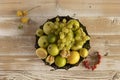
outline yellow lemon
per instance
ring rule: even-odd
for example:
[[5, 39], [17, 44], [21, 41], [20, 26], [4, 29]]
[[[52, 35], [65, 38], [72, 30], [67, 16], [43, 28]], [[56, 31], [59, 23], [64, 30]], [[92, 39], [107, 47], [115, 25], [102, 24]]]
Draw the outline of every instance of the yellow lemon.
[[85, 48], [80, 49], [80, 53], [79, 51], [81, 57], [82, 57], [84, 58], [88, 56], [88, 50]]
[[77, 64], [75, 63], [79, 62], [80, 58], [80, 56], [78, 52], [76, 51], [71, 51], [70, 54], [70, 56], [68, 56], [67, 60], [69, 64]]
[[36, 55], [41, 59], [45, 59], [46, 58], [48, 53], [47, 52], [44, 48], [38, 48], [36, 51]]

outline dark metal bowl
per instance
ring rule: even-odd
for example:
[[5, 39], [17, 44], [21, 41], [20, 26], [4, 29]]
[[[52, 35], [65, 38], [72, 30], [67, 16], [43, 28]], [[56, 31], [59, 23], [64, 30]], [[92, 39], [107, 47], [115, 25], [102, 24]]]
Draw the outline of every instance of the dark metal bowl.
[[[63, 67], [58, 68], [60, 67], [58, 67], [54, 64], [50, 65], [50, 67], [51, 66], [55, 69], [66, 69], [67, 70], [72, 67], [77, 66], [81, 63], [79, 62], [83, 62], [81, 61], [85, 58], [81, 57], [80, 58], [80, 59], [78, 63], [73, 65], [69, 64], [67, 64]], [[74, 19], [74, 18], [67, 16], [57, 16], [51, 19], [48, 19], [45, 23], [48, 21], [50, 21], [55, 22], [57, 17], [60, 19], [61, 22], [64, 18], [65, 19], [68, 21], [72, 19]], [[76, 20], [80, 23], [81, 26], [79, 27], [82, 27], [83, 31], [89, 36], [90, 36], [87, 31], [85, 26], [81, 23], [80, 22], [77, 18]], [[85, 47], [88, 51], [90, 48], [90, 40], [86, 41], [86, 42], [83, 46], [84, 49]], [[39, 38], [36, 34], [36, 38], [35, 47], [36, 49], [39, 48], [38, 43], [37, 43]], [[47, 65], [49, 65], [46, 61], [45, 63], [45, 59], [43, 59], [43, 62]], [[44, 24], [39, 27], [42, 29]]]

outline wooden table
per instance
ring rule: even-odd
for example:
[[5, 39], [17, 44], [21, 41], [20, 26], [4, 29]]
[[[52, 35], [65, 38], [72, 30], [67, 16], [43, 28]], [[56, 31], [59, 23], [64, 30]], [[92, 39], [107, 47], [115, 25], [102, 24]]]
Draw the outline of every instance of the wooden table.
[[[0, 80], [120, 80], [120, 0], [0, 0]], [[71, 17], [78, 18], [81, 22], [81, 23], [85, 25], [88, 31], [91, 36], [91, 44], [92, 48], [90, 49], [96, 50], [100, 52], [102, 56], [102, 60], [101, 63], [95, 71], [88, 70], [84, 68], [81, 63], [78, 67], [71, 68], [68, 71], [64, 70], [49, 71], [54, 68], [45, 65], [35, 54], [35, 50], [34, 46], [35, 40], [35, 32], [38, 27], [42, 24], [49, 18], [51, 18], [56, 16], [59, 15], [70, 15]], [[38, 7], [30, 11], [28, 16], [31, 18], [32, 22], [31, 24], [26, 25], [25, 24], [23, 29], [18, 29], [18, 25], [20, 24], [19, 19], [19, 17], [16, 17], [16, 11], [20, 9], [23, 10], [27, 10], [32, 8], [34, 7]], [[105, 56], [103, 56], [107, 53], [109, 55]]]

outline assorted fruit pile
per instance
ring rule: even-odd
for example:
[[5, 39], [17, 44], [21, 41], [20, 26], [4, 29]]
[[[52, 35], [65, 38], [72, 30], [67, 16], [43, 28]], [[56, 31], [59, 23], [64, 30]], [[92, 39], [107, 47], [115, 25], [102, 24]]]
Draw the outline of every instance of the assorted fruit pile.
[[90, 48], [90, 42], [89, 44], [90, 38], [86, 30], [85, 26], [84, 26], [76, 19], [74, 19], [68, 16], [63, 17], [57, 16], [57, 17], [47, 20], [38, 30], [37, 28], [36, 35], [36, 46], [35, 44], [36, 50], [36, 55], [41, 59], [47, 64], [52, 66], [53, 67], [57, 69], [59, 68], [63, 68], [67, 69], [74, 66], [78, 64], [85, 58], [88, 56], [88, 51]]

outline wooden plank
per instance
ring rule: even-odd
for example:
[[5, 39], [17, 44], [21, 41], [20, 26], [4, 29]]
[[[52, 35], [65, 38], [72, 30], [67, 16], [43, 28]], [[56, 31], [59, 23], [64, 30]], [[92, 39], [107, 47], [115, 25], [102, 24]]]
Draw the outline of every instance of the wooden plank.
[[[34, 44], [35, 46], [35, 36], [3, 36], [5, 37], [0, 37], [0, 47], [1, 45], [0, 51], [0, 55], [9, 55], [7, 54], [12, 55], [30, 55], [34, 53], [35, 49], [34, 46], [35, 48]], [[115, 55], [119, 55], [119, 53], [120, 49], [119, 51], [120, 43], [120, 36], [118, 35], [107, 35], [109, 36], [105, 35], [99, 35], [101, 36], [91, 35], [91, 44], [90, 42], [91, 46], [91, 49], [94, 49], [100, 51], [102, 55], [107, 54], [105, 53], [109, 53], [114, 56]]]
[[[64, 80], [69, 80], [67, 79], [71, 80], [73, 79], [76, 80], [89, 80], [87, 79], [92, 80], [112, 80], [114, 79], [114, 75], [115, 77], [117, 72], [118, 75], [119, 72], [114, 71], [110, 70], [100, 71], [93, 71], [95, 72], [86, 70], [83, 71], [79, 70], [69, 70], [67, 71], [63, 70], [51, 71], [40, 70], [36, 71], [0, 71], [0, 73], [2, 73], [1, 77], [0, 78], [0, 79], [4, 79], [7, 80], [11, 79], [20, 80], [18, 79], [23, 80], [23, 79], [28, 80], [44, 80], [42, 79], [46, 80], [50, 79], [57, 80], [61, 79]], [[47, 75], [44, 75], [45, 74]], [[118, 77], [119, 79], [119, 76]]]
[[[30, 15], [35, 16], [40, 15], [45, 16], [49, 16], [57, 14], [55, 13], [56, 7], [55, 8], [56, 4], [56, 1], [54, 0], [33, 0], [35, 1], [31, 0], [27, 0], [23, 1], [17, 0], [9, 0], [11, 1], [7, 0], [1, 0], [0, 5], [1, 6], [0, 9], [0, 15], [3, 16], [15, 16], [16, 15], [16, 11], [19, 10], [28, 10], [32, 8], [36, 7], [38, 8], [36, 8], [30, 12]], [[37, 7], [38, 5], [39, 7]]]
[[[15, 55], [11, 55], [5, 56], [7, 55], [1, 55], [0, 58], [0, 70], [49, 70], [54, 69], [49, 66], [45, 65], [42, 61], [43, 60], [41, 60], [34, 54], [32, 55], [17, 55], [19, 56]], [[102, 56], [102, 59], [100, 65], [98, 65], [96, 70], [114, 70], [118, 71], [116, 70], [120, 71], [119, 64], [117, 63], [120, 63], [120, 55], [118, 56]], [[79, 66], [69, 69], [71, 70], [86, 70], [82, 65], [81, 63]]]
[[34, 45], [35, 41], [35, 37], [30, 37], [32, 36], [28, 37], [30, 36], [25, 37], [27, 36], [16, 36], [12, 37], [6, 36], [8, 37], [0, 37], [0, 44], [1, 48], [0, 49], [0, 55], [32, 55], [33, 54], [35, 50]]
[[113, 0], [115, 1], [111, 0], [103, 0], [105, 1], [101, 0], [102, 1], [96, 0], [89, 0], [91, 1], [87, 0], [73, 0], [75, 1], [71, 0], [57, 0], [58, 6], [58, 8], [61, 10], [58, 10], [62, 13], [60, 14], [65, 14], [61, 12], [65, 11], [69, 13], [67, 14], [72, 13], [74, 14], [75, 13], [80, 16], [119, 16], [120, 14], [119, 15], [120, 11], [120, 4], [119, 6], [120, 1], [118, 0]]
[[[120, 24], [120, 17], [80, 17], [76, 16], [75, 18], [79, 19], [82, 24], [85, 25], [90, 35], [120, 35], [120, 26], [119, 28]], [[44, 17], [31, 17], [32, 21], [33, 20], [31, 24], [27, 25], [26, 24], [23, 30], [19, 30], [17, 29], [19, 24], [21, 23], [18, 20], [20, 19], [15, 17], [14, 18], [8, 17], [10, 18], [2, 18], [0, 21], [0, 35], [3, 36], [22, 35], [34, 35], [37, 28], [44, 23], [47, 19], [52, 18], [51, 16], [47, 17], [48, 16]]]

